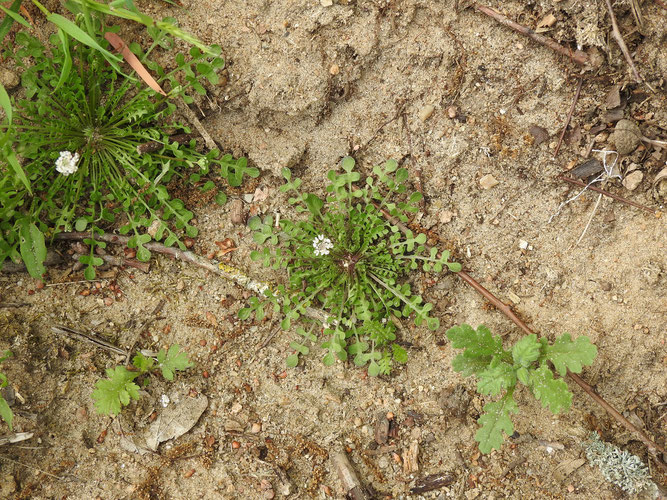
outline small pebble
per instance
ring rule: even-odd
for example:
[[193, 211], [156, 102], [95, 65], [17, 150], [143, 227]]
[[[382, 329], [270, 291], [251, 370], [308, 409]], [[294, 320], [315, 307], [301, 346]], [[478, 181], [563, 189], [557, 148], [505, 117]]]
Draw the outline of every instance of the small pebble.
[[627, 155], [633, 152], [640, 143], [641, 132], [638, 125], [634, 121], [626, 119], [618, 121], [615, 127], [614, 133], [610, 136], [610, 140], [615, 144], [616, 150], [620, 155]]
[[499, 184], [499, 181], [491, 174], [487, 174], [480, 178], [479, 183], [482, 189], [488, 190], [495, 186]]
[[458, 113], [456, 106], [449, 106], [447, 110], [447, 114], [450, 119], [453, 119], [457, 117]]
[[191, 469], [184, 473], [184, 477], [187, 478], [189, 478], [193, 476], [195, 472], [195, 469]]
[[106, 297], [104, 300], [105, 307], [106, 306], [110, 306], [112, 305], [114, 301], [113, 298], [109, 297]]
[[20, 82], [20, 80], [17, 74], [9, 69], [4, 68], [0, 70], [0, 82], [5, 88], [10, 90], [18, 86]]
[[423, 122], [424, 122], [430, 118], [433, 113], [435, 109], [433, 105], [426, 105], [420, 110], [419, 115], [419, 119]]
[[257, 434], [257, 433], [261, 432], [262, 428], [262, 424], [258, 422], [256, 422], [252, 424], [251, 429], [251, 433]]
[[527, 250], [529, 245], [528, 246], [528, 242], [524, 240], [520, 240], [519, 243], [519, 248], [523, 250]]
[[640, 170], [635, 170], [629, 174], [624, 178], [622, 182], [625, 188], [631, 191], [636, 189], [639, 186], [643, 179], [643, 174]]
[[441, 213], [439, 218], [440, 222], [440, 223], [445, 224], [450, 223], [454, 215], [453, 211], [447, 210]]
[[333, 5], [333, 0], [320, 0], [320, 2], [321, 6], [325, 7], [329, 7]]
[[237, 441], [233, 441], [232, 444], [232, 448], [235, 449], [239, 449], [240, 447], [240, 443]]
[[340, 70], [338, 64], [334, 64], [330, 67], [329, 71], [332, 76], [334, 76], [338, 74]]

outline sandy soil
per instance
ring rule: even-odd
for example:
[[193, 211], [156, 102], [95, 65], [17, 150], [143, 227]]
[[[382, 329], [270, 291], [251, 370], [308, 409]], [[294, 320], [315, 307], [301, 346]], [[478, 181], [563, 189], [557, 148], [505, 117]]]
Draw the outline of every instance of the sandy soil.
[[[584, 161], [590, 143], [596, 149], [613, 148], [607, 97], [620, 84], [621, 117], [634, 119], [647, 137], [667, 138], [665, 12], [655, 1], [643, 1], [643, 28], [638, 31], [627, 2], [614, 2], [620, 25], [640, 71], [656, 92], [633, 82], [622, 55], [610, 37], [603, 2], [557, 1], [491, 2], [512, 19], [533, 28], [551, 12], [558, 20], [545, 34], [571, 47], [578, 43], [602, 64], [583, 74], [583, 86], [564, 145], [555, 159], [554, 150], [576, 90], [580, 67], [469, 8], [457, 11], [452, 0], [330, 1], [184, 0], [186, 12], [143, 1], [147, 13], [173, 16], [204, 41], [221, 44], [227, 64], [225, 83], [212, 91], [203, 123], [225, 151], [247, 156], [262, 172], [260, 179], [231, 196], [252, 213], [287, 212], [277, 173], [285, 166], [295, 169], [310, 190], [323, 190], [326, 172], [350, 153], [364, 171], [390, 157], [408, 167], [426, 199], [417, 223], [441, 236], [472, 275], [520, 314], [535, 330], [552, 339], [564, 332], [589, 336], [599, 349], [597, 361], [582, 374], [608, 400], [664, 447], [667, 436], [667, 272], [665, 219], [603, 197], [580, 243], [598, 196], [587, 192], [549, 219], [578, 190], [556, 179], [558, 174]], [[329, 457], [345, 446], [361, 480], [381, 498], [625, 498], [584, 460], [581, 444], [592, 430], [647, 460], [647, 450], [573, 384], [574, 404], [570, 413], [554, 417], [522, 389], [516, 397], [522, 412], [514, 418], [517, 434], [498, 451], [482, 457], [473, 438], [484, 399], [449, 366], [455, 353], [443, 333], [455, 323], [485, 324], [513, 344], [523, 333], [454, 275], [414, 276], [414, 286], [436, 305], [440, 331], [406, 327], [402, 338], [411, 344], [408, 364], [387, 378], [370, 378], [361, 370], [341, 364], [324, 368], [317, 352], [296, 369], [284, 368], [293, 334], [283, 331], [261, 346], [276, 329], [275, 321], [239, 322], [235, 313], [247, 303], [247, 291], [192, 266], [157, 256], [148, 275], [134, 270], [112, 270], [98, 283], [86, 283], [64, 269], [51, 269], [42, 290], [26, 274], [1, 275], [0, 300], [30, 303], [30, 307], [0, 309], [0, 349], [10, 348], [16, 356], [2, 366], [16, 392], [15, 431], [35, 432], [33, 440], [1, 447], [0, 497], [28, 499], [241, 498], [343, 498], [343, 490]], [[121, 359], [84, 343], [56, 336], [49, 329], [55, 322], [99, 334], [123, 347], [139, 336], [139, 347], [150, 349], [179, 342], [197, 365], [170, 385], [155, 377], [139, 404], [133, 404], [114, 420], [96, 415], [90, 396], [96, 380]], [[194, 250], [203, 255], [218, 249], [214, 242], [231, 237], [238, 246], [229, 263], [260, 279], [281, 279], [248, 259], [254, 245], [248, 228], [231, 223], [230, 209], [191, 197], [201, 233]], [[191, 431], [149, 454], [129, 452], [126, 438], [143, 434], [165, 393], [174, 405], [204, 394], [208, 407]], [[665, 149], [642, 146], [620, 160], [622, 174], [641, 171], [643, 179], [632, 191], [616, 180], [605, 185], [609, 190], [657, 210], [666, 201], [656, 196], [651, 183], [665, 163]], [[385, 449], [373, 447], [375, 420], [389, 411], [394, 414], [395, 432]], [[451, 484], [420, 496], [408, 493], [421, 477], [450, 473]], [[415, 442], [419, 452], [417, 471], [406, 471], [402, 462]], [[268, 189], [268, 198], [257, 202], [255, 188]], [[652, 464], [656, 483], [666, 480]], [[163, 301], [161, 312], [150, 314]]]

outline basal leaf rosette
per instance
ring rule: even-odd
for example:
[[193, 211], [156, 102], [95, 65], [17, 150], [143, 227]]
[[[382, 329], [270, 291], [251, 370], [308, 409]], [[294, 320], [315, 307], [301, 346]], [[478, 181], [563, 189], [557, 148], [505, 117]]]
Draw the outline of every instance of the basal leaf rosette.
[[[421, 193], [408, 193], [407, 183], [408, 171], [392, 160], [373, 169], [373, 175], [362, 181], [353, 159], [348, 156], [341, 161], [342, 172], [332, 170], [328, 174], [327, 196], [324, 200], [312, 193], [301, 193], [301, 179], [293, 179], [289, 169], [282, 170], [286, 181], [280, 191], [290, 194], [289, 203], [305, 217], [299, 220], [281, 219], [277, 225], [272, 216], [252, 218], [249, 222], [254, 240], [262, 249], [251, 252], [251, 257], [274, 269], [284, 269], [287, 274], [285, 284], [272, 291], [268, 289], [262, 298], [251, 300], [250, 305], [239, 312], [244, 319], [254, 312], [263, 318], [265, 305], [271, 305], [276, 313], [283, 314], [282, 329], [289, 329], [294, 321], [303, 319], [308, 328], [297, 328], [302, 340], [291, 342], [295, 353], [288, 358], [288, 365], [297, 365], [300, 354], [308, 354], [309, 348], [302, 342], [322, 339], [324, 365], [350, 359], [358, 366], [367, 366], [370, 375], [388, 374], [394, 362], [404, 363], [407, 359], [406, 351], [396, 341], [401, 318], [413, 317], [416, 325], [426, 324], [431, 329], [439, 328], [439, 320], [430, 315], [433, 306], [414, 293], [408, 281], [409, 272], [420, 269], [426, 272], [459, 271], [461, 265], [449, 261], [449, 253], [426, 248], [426, 235], [404, 234], [383, 216], [383, 210], [403, 223], [418, 210]], [[319, 322], [305, 318], [308, 307], [324, 311], [327, 320]]]

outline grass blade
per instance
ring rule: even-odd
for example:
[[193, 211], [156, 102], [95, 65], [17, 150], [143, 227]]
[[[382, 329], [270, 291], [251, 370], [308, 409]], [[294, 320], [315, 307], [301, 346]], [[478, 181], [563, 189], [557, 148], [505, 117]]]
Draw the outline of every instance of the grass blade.
[[[13, 24], [14, 20], [12, 16], [6, 16], [0, 25], [0, 41], [1, 43], [9, 32]], [[17, 12], [21, 5], [21, 0], [15, 0], [9, 8], [9, 10], [13, 12]]]
[[69, 40], [66, 33], [61, 29], [58, 30], [58, 35], [62, 44], [62, 46], [65, 58], [62, 68], [58, 83], [57, 84], [52, 93], [55, 93], [63, 84], [67, 79], [71, 70], [72, 66], [72, 59], [69, 48]]
[[87, 33], [80, 28], [73, 22], [58, 14], [50, 14], [47, 18], [47, 20], [53, 23], [67, 34], [82, 43], [100, 52], [117, 72], [122, 73], [118, 64], [120, 59], [105, 49], [94, 39]]
[[32, 27], [27, 20], [26, 20], [20, 15], [16, 12], [12, 10], [6, 8], [0, 5], [0, 10], [2, 10], [7, 15], [11, 17], [16, 21], [28, 28], [31, 29]]
[[0, 82], [0, 106], [4, 110], [8, 120], [8, 127], [11, 125], [13, 117], [12, 111], [12, 107], [10, 99], [3, 85]]

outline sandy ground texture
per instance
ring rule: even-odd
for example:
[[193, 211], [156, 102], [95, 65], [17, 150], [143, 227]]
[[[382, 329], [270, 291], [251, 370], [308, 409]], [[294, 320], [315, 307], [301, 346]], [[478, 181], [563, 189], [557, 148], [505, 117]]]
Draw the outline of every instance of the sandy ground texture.
[[[667, 12], [657, 0], [639, 2], [644, 20], [639, 28], [627, 0], [613, 2], [620, 26], [639, 69], [650, 86], [635, 83], [613, 38], [603, 1], [494, 1], [489, 5], [533, 29], [551, 13], [555, 19], [544, 33], [569, 47], [580, 46], [598, 66], [581, 74], [581, 67], [465, 6], [471, 2], [447, 0], [331, 1], [183, 0], [185, 11], [156, 2], [138, 2], [144, 10], [157, 16], [171, 15], [206, 42], [221, 44], [227, 64], [222, 82], [201, 105], [204, 124], [224, 151], [246, 156], [263, 172], [259, 179], [234, 192], [225, 207], [184, 193], [201, 229], [193, 250], [204, 256], [219, 250], [215, 243], [230, 237], [239, 249], [227, 255], [229, 263], [262, 280], [281, 280], [248, 259], [254, 244], [247, 226], [231, 222], [233, 205], [245, 213], [288, 213], [278, 173], [286, 165], [303, 178], [306, 188], [321, 193], [329, 170], [345, 155], [353, 155], [364, 172], [390, 157], [407, 167], [426, 200], [415, 222], [442, 238], [465, 268], [544, 336], [587, 334], [600, 350], [597, 360], [582, 375], [611, 403], [663, 447], [667, 438], [667, 246], [665, 218], [589, 192], [568, 204], [549, 222], [561, 204], [581, 190], [555, 177], [596, 154], [588, 151], [615, 148], [613, 129], [619, 118], [634, 120], [646, 137], [666, 140]], [[317, 347], [295, 370], [284, 367], [295, 332], [278, 332], [276, 319], [240, 322], [235, 316], [250, 295], [235, 284], [187, 264], [156, 256], [147, 275], [135, 269], [111, 269], [93, 284], [64, 268], [51, 268], [42, 289], [26, 274], [0, 275], [0, 301], [28, 303], [22, 308], [0, 308], [0, 347], [16, 354], [2, 365], [14, 391], [15, 431], [35, 433], [33, 439], [0, 447], [0, 499], [198, 499], [343, 498], [344, 492], [330, 458], [344, 448], [360, 479], [379, 498], [542, 498], [603, 499], [628, 497], [585, 461], [582, 444], [591, 431], [647, 460], [647, 449], [570, 381], [575, 400], [571, 412], [554, 417], [522, 389], [515, 396], [522, 412], [513, 419], [517, 433], [498, 451], [481, 456], [473, 437], [485, 399], [476, 393], [474, 379], [463, 379], [450, 368], [455, 353], [445, 336], [446, 329], [457, 323], [484, 324], [513, 344], [523, 333], [455, 275], [413, 275], [413, 286], [434, 304], [442, 327], [436, 332], [407, 326], [400, 334], [409, 347], [409, 362], [390, 377], [376, 378], [343, 363], [323, 367]], [[116, 345], [153, 349], [179, 342], [197, 365], [169, 383], [156, 376], [142, 398], [113, 420], [96, 414], [90, 396], [96, 381], [124, 358], [50, 331], [55, 323], [97, 333]], [[656, 210], [664, 206], [666, 186], [652, 183], [665, 164], [666, 149], [643, 143], [618, 160], [625, 181], [609, 181], [604, 188]], [[158, 422], [171, 419], [167, 410], [204, 409], [189, 432], [141, 455], [133, 447]], [[584, 83], [559, 156], [553, 153], [581, 76]], [[420, 480], [435, 473], [447, 477], [446, 485], [421, 495], [409, 492]], [[375, 425], [390, 412], [393, 417], [387, 442], [376, 444]], [[654, 463], [650, 465], [656, 483], [666, 480]]]

